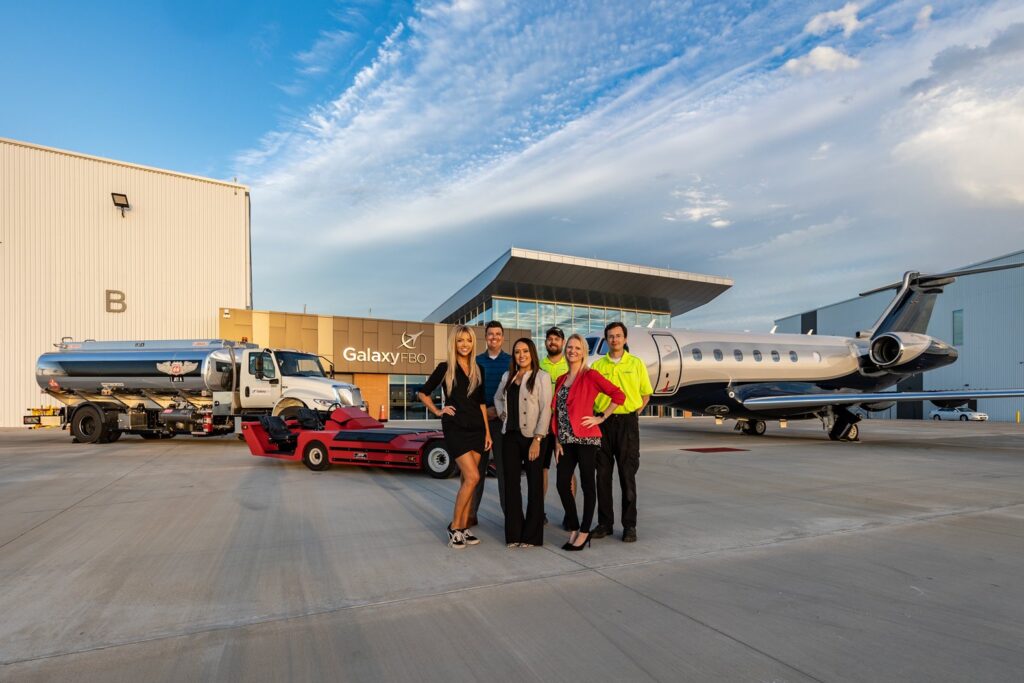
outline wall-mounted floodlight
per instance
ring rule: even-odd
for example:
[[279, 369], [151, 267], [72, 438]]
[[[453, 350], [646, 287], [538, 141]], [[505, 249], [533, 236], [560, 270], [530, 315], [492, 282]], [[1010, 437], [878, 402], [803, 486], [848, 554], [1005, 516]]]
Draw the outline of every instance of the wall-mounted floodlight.
[[112, 200], [115, 206], [121, 210], [122, 217], [125, 217], [125, 210], [131, 208], [126, 194], [120, 193], [111, 193]]

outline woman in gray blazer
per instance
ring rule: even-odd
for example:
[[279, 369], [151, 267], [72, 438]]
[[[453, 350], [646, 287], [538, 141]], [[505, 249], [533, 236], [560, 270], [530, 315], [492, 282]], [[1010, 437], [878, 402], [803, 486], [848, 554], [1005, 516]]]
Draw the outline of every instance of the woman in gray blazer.
[[[552, 383], [549, 375], [540, 369], [536, 347], [530, 339], [520, 338], [514, 344], [510, 370], [503, 375], [494, 399], [495, 409], [503, 423], [503, 459], [505, 495], [505, 533], [507, 547], [540, 547], [543, 543], [544, 498], [543, 493], [543, 460], [540, 456], [542, 442], [549, 431], [552, 399]], [[522, 504], [521, 475], [526, 470], [528, 488], [525, 518]]]

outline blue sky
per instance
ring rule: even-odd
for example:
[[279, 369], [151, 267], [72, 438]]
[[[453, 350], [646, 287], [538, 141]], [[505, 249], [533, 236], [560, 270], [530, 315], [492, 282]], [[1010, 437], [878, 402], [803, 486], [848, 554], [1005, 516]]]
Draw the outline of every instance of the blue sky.
[[737, 286], [710, 305], [676, 320], [676, 325], [765, 330], [775, 319], [894, 280], [905, 268], [942, 269], [1024, 248], [1024, 24], [1020, 2], [710, 2], [423, 0], [416, 2], [310, 2], [291, 7], [253, 3], [105, 3], [100, 10], [64, 2], [45, 9], [5, 5], [0, 19], [1, 82], [8, 96], [0, 112], [0, 135], [214, 177], [237, 177], [252, 187], [255, 306], [263, 308], [421, 318], [511, 245], [730, 276]]

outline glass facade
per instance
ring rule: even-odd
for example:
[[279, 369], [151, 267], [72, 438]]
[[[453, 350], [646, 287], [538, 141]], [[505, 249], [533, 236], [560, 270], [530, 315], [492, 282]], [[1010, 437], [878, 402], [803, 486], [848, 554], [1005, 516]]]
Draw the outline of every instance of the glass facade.
[[541, 339], [548, 328], [556, 325], [562, 328], [567, 336], [574, 332], [585, 334], [602, 334], [606, 323], [620, 320], [629, 327], [641, 326], [647, 327], [653, 319], [655, 327], [668, 328], [672, 319], [668, 312], [610, 308], [566, 304], [525, 299], [513, 299], [494, 297], [457, 322], [464, 324], [482, 325], [491, 320], [497, 320], [507, 327], [529, 330], [535, 340]]
[[[427, 379], [427, 375], [389, 375], [389, 420], [416, 420], [435, 419], [427, 415], [426, 407], [417, 399], [417, 393]], [[432, 398], [436, 406], [442, 406], [441, 390], [439, 386], [432, 394]]]

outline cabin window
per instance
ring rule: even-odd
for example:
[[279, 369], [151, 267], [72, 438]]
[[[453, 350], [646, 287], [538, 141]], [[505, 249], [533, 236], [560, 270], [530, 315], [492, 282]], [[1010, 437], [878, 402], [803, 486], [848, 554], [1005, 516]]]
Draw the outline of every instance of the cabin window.
[[763, 358], [762, 353], [758, 350], [754, 350], [753, 353], [753, 357], [755, 362], [762, 362]]
[[737, 349], [738, 350], [734, 350], [734, 357], [736, 361], [741, 362], [743, 361], [743, 355], [742, 351]]
[[696, 348], [692, 349], [692, 355], [694, 360], [697, 361], [701, 361], [702, 359], [702, 353], [700, 349], [699, 348]]
[[773, 350], [772, 352], [771, 350], [771, 357], [774, 363], [775, 362], [779, 362], [780, 360], [780, 355], [777, 351]]
[[789, 351], [789, 356], [790, 360], [794, 363], [798, 361], [798, 357], [797, 352], [793, 351]]
[[716, 361], [722, 361], [724, 357], [722, 351], [718, 349], [715, 349], [713, 353], [714, 357]]

